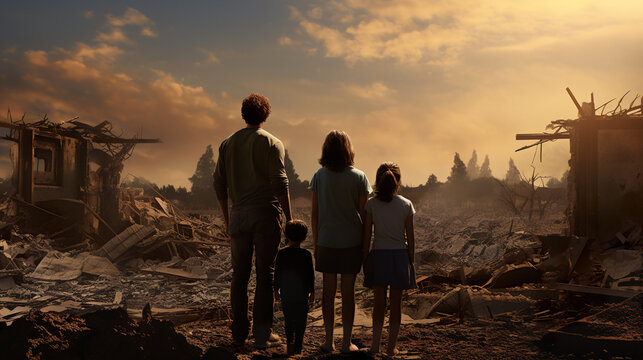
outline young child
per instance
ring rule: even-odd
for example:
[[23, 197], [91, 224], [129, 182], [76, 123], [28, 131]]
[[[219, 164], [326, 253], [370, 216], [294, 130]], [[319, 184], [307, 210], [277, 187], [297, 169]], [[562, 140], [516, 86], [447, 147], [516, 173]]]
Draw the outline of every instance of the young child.
[[[364, 266], [364, 285], [374, 290], [373, 326], [373, 339], [371, 349], [371, 353], [379, 353], [386, 306], [387, 287], [390, 287], [390, 303], [389, 334], [387, 350], [388, 355], [392, 356], [397, 353], [396, 345], [401, 319], [401, 301], [403, 290], [416, 288], [415, 275], [413, 266], [415, 242], [414, 237], [413, 220], [414, 208], [412, 202], [396, 193], [399, 189], [401, 174], [399, 167], [393, 163], [384, 163], [378, 168], [376, 176], [375, 197], [368, 200], [365, 208], [366, 212], [364, 238], [364, 255], [368, 254]], [[373, 224], [375, 231], [372, 250], [369, 252]]]
[[341, 351], [346, 352], [359, 350], [351, 341], [355, 309], [354, 290], [356, 275], [360, 271], [362, 263], [363, 235], [363, 213], [367, 198], [371, 190], [367, 177], [361, 170], [354, 168], [354, 152], [348, 135], [342, 131], [333, 130], [327, 136], [322, 147], [322, 154], [319, 162], [322, 166], [313, 176], [309, 187], [312, 191], [312, 206], [311, 217], [315, 258], [315, 270], [323, 272], [323, 287], [322, 310], [325, 329], [325, 340], [321, 347], [323, 352], [332, 352], [334, 348], [335, 299], [337, 287], [337, 274], [341, 275], [341, 288], [343, 341]]
[[301, 242], [305, 240], [308, 230], [307, 226], [302, 220], [292, 220], [286, 223], [284, 232], [289, 245], [279, 251], [276, 260], [274, 285], [275, 297], [281, 299], [284, 316], [288, 355], [301, 354], [309, 307], [308, 302], [314, 300], [314, 271], [312, 257], [308, 250], [300, 248]]

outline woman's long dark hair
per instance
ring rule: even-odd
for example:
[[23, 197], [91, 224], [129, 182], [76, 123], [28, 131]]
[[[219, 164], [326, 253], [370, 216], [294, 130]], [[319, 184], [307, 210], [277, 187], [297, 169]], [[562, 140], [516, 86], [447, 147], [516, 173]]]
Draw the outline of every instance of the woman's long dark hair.
[[354, 153], [349, 136], [344, 131], [334, 130], [327, 135], [322, 148], [322, 155], [318, 162], [323, 166], [326, 167], [335, 172], [341, 172], [347, 167], [354, 165]]
[[387, 162], [380, 165], [377, 171], [376, 178], [375, 195], [377, 199], [386, 202], [391, 202], [398, 190], [400, 185], [401, 173], [399, 166], [396, 164], [391, 162]]

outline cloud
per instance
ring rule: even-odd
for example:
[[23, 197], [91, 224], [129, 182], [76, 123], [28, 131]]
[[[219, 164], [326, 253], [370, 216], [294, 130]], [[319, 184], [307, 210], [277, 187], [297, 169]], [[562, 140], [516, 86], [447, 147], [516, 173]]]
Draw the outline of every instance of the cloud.
[[129, 7], [121, 17], [115, 17], [111, 15], [107, 15], [108, 25], [115, 27], [120, 27], [128, 25], [137, 25], [141, 27], [150, 26], [154, 24], [154, 22], [138, 10]]
[[140, 29], [140, 35], [147, 37], [157, 37], [158, 35], [153, 29], [155, 23], [145, 15], [136, 9], [128, 8], [122, 16], [116, 17], [110, 14], [106, 16], [107, 20], [106, 25], [108, 31], [100, 32], [96, 38], [96, 41], [115, 44], [118, 43], [133, 44], [133, 42], [127, 35], [124, 29], [128, 27], [135, 27]]
[[27, 61], [31, 64], [38, 66], [43, 66], [47, 64], [48, 63], [48, 59], [47, 54], [45, 51], [26, 51], [25, 53], [25, 57]]
[[61, 121], [80, 115], [80, 121], [94, 124], [109, 119], [117, 130], [122, 129], [124, 136], [132, 136], [141, 130], [143, 136], [162, 139], [163, 143], [155, 145], [138, 145], [133, 157], [126, 162], [126, 172], [133, 171], [137, 174], [154, 180], [186, 185], [188, 177], [193, 173], [196, 161], [207, 145], [218, 143], [241, 124], [237, 107], [234, 100], [226, 100], [207, 93], [202, 87], [186, 84], [169, 73], [157, 70], [148, 72], [147, 76], [134, 76], [123, 71], [114, 65], [123, 50], [104, 44], [93, 45], [80, 43], [70, 49], [57, 49], [49, 51], [28, 51], [14, 56], [8, 61], [0, 63], [0, 73], [8, 74], [0, 90], [0, 105], [4, 108], [10, 107], [13, 114], [26, 113], [27, 119], [36, 120], [46, 112], [52, 121]]
[[372, 84], [364, 86], [354, 85], [349, 85], [345, 86], [346, 90], [351, 94], [358, 97], [369, 100], [382, 100], [396, 92], [380, 82], [373, 82]]
[[133, 42], [125, 34], [122, 29], [118, 28], [113, 28], [108, 32], [101, 32], [96, 38], [96, 40], [101, 42], [116, 43], [123, 43], [130, 44]]
[[282, 36], [284, 37], [280, 37], [278, 43], [279, 41], [279, 45], [284, 46], [289, 46], [293, 45], [293, 42], [291, 38], [286, 36]]
[[211, 51], [203, 49], [200, 49], [200, 52], [204, 54], [206, 63], [215, 64], [220, 64], [220, 61], [218, 57]]
[[317, 6], [305, 12], [296, 7], [291, 8], [292, 17], [298, 22], [299, 28], [307, 37], [324, 46], [325, 56], [342, 59], [351, 64], [362, 61], [389, 59], [401, 63], [427, 63], [437, 65], [453, 65], [465, 52], [495, 47], [518, 51], [536, 46], [545, 46], [557, 40], [599, 28], [604, 31], [610, 27], [628, 25], [632, 31], [640, 30], [640, 11], [631, 11], [639, 6], [633, 1], [618, 6], [608, 3], [597, 3], [586, 1], [570, 1], [563, 4], [553, 0], [525, 3], [508, 0], [496, 1], [437, 1], [401, 0], [397, 1], [377, 0], [340, 0], [326, 3], [323, 11]]
[[307, 12], [308, 17], [312, 18], [313, 19], [320, 19], [323, 15], [323, 10], [319, 7], [314, 7]]
[[143, 27], [141, 30], [141, 35], [148, 37], [158, 37], [158, 34], [150, 28], [148, 27]]
[[94, 14], [93, 11], [89, 10], [88, 10], [84, 12], [83, 15], [84, 18], [89, 19], [93, 18]]

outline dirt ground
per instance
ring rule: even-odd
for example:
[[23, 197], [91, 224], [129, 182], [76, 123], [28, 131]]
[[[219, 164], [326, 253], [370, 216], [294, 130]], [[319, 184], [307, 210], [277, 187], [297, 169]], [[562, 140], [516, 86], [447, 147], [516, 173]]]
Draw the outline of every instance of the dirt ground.
[[[541, 348], [539, 344], [540, 339], [549, 326], [526, 322], [509, 320], [505, 321], [467, 320], [461, 323], [454, 320], [442, 324], [420, 325], [402, 325], [398, 339], [399, 359], [570, 359], [576, 357], [551, 353]], [[250, 344], [243, 350], [233, 347], [230, 339], [229, 322], [225, 321], [215, 322], [200, 321], [187, 324], [178, 327], [176, 331], [186, 336], [188, 342], [205, 350], [211, 347], [220, 347], [236, 353], [239, 359], [286, 358], [284, 346], [261, 351], [254, 350]], [[373, 357], [367, 352], [371, 342], [371, 327], [355, 327], [354, 332], [354, 343], [364, 350], [357, 354], [345, 355], [339, 353], [325, 354], [319, 351], [319, 345], [323, 342], [324, 332], [323, 327], [308, 327], [302, 355], [294, 357], [304, 359], [367, 359], [372, 358], [383, 359], [388, 358], [383, 353]], [[341, 329], [337, 328], [335, 333], [337, 349], [341, 346]], [[277, 333], [283, 336], [283, 329], [279, 325], [275, 329]], [[383, 339], [387, 339], [385, 330]]]
[[[136, 267], [124, 267], [120, 276], [82, 276], [72, 281], [40, 281], [26, 277], [23, 283], [0, 293], [7, 310], [23, 308], [26, 320], [16, 320], [11, 328], [0, 329], [0, 346], [15, 346], [11, 353], [0, 351], [0, 358], [25, 358], [26, 349], [31, 349], [29, 359], [64, 358], [110, 358], [109, 346], [97, 346], [106, 354], [91, 353], [93, 357], [86, 356], [85, 345], [105, 340], [117, 347], [120, 342], [131, 350], [127, 356], [145, 359], [182, 358], [199, 359], [252, 359], [287, 358], [284, 346], [256, 352], [251, 343], [243, 349], [232, 347], [228, 320], [205, 320], [208, 308], [228, 307], [231, 269], [228, 247], [219, 247], [209, 258], [189, 260], [216, 274], [215, 278], [204, 280], [188, 279], [142, 271]], [[545, 217], [529, 220], [494, 207], [485, 209], [464, 207], [446, 212], [418, 203], [416, 219], [416, 261], [418, 277], [435, 275], [448, 281], [428, 284], [424, 289], [406, 294], [403, 301], [403, 323], [398, 340], [399, 359], [568, 359], [576, 356], [553, 353], [541, 340], [548, 331], [596, 313], [611, 305], [607, 300], [584, 296], [554, 295], [541, 284], [492, 291], [470, 286], [475, 301], [488, 301], [516, 308], [460, 319], [454, 314], [434, 313], [429, 321], [428, 306], [458, 286], [449, 275], [458, 268], [474, 274], [476, 269], [495, 269], [508, 262], [518, 263], [533, 259], [539, 243], [536, 234], [559, 233], [564, 226], [562, 207], [552, 209]], [[358, 275], [356, 286], [356, 302], [358, 309], [353, 342], [364, 350], [350, 355], [320, 353], [319, 348], [323, 338], [323, 329], [318, 299], [311, 312], [301, 359], [387, 358], [380, 354], [374, 357], [367, 350], [371, 343], [370, 312], [373, 294], [362, 286], [362, 276]], [[190, 315], [202, 318], [173, 327], [168, 321], [156, 322], [151, 328], [122, 316], [127, 312], [113, 310], [117, 321], [107, 321], [109, 312], [102, 312], [102, 322], [96, 322], [91, 314], [102, 306], [126, 308], [130, 316], [149, 302], [153, 312], [189, 309]], [[293, 200], [294, 217], [310, 221], [310, 201], [306, 199]], [[283, 337], [283, 316], [277, 310], [274, 331]], [[316, 298], [321, 296], [321, 275], [316, 273]], [[610, 358], [608, 353], [589, 353], [584, 358]], [[341, 348], [341, 328], [335, 328], [336, 347]], [[38, 309], [60, 313], [34, 314], [28, 311]], [[248, 288], [253, 299], [254, 274]], [[311, 249], [312, 241], [308, 240], [302, 246]], [[38, 357], [43, 352], [53, 356]], [[385, 329], [383, 347], [387, 345]], [[145, 348], [145, 343], [158, 349]]]

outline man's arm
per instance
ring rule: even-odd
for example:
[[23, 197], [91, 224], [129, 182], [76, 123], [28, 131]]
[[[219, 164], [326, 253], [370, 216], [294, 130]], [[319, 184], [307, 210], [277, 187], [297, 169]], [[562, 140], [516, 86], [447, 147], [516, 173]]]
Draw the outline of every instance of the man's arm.
[[229, 236], [229, 221], [228, 202], [228, 198], [226, 197], [222, 199], [218, 199], [219, 206], [222, 212], [224, 220], [225, 228], [226, 235]]
[[284, 161], [285, 155], [285, 150], [281, 142], [277, 142], [271, 147], [269, 157], [269, 176], [271, 188], [273, 193], [277, 198], [288, 222], [292, 219], [291, 208], [289, 193], [289, 181], [286, 174]]
[[229, 224], [228, 201], [228, 193], [227, 180], [225, 170], [225, 166], [223, 154], [223, 143], [219, 148], [219, 152], [215, 170], [213, 174], [213, 185], [219, 205], [223, 215], [225, 226], [226, 235], [229, 235]]
[[291, 206], [289, 194], [287, 191], [285, 195], [281, 195], [277, 197], [282, 209], [284, 212], [286, 218], [286, 222], [292, 220], [291, 210]]
[[274, 298], [278, 300], [280, 299], [279, 282], [282, 264], [281, 266], [281, 258], [279, 254], [279, 252], [276, 258], [275, 265], [274, 279], [273, 282]]

